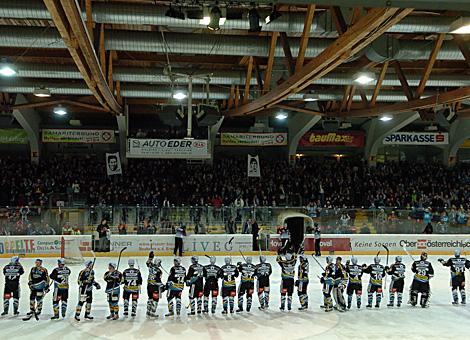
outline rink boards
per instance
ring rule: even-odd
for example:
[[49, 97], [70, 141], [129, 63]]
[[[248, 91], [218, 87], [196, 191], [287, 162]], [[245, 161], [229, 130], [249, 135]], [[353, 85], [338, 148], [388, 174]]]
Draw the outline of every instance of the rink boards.
[[[434, 255], [441, 255], [452, 254], [455, 248], [464, 250], [470, 246], [470, 235], [456, 235], [390, 234], [379, 235], [373, 234], [324, 234], [321, 240], [321, 250], [323, 254], [347, 254], [364, 255], [375, 254], [380, 250], [383, 254], [385, 250], [383, 245], [387, 246], [391, 254], [406, 254], [405, 250], [412, 254], [418, 254], [424, 251]], [[239, 255], [240, 251], [246, 254], [258, 254], [258, 252], [252, 252], [252, 235], [189, 235], [184, 238], [184, 249], [185, 255]], [[0, 257], [9, 257], [13, 255], [18, 255], [28, 257], [58, 257], [61, 253], [61, 236], [29, 236], [0, 236]], [[97, 256], [115, 256], [122, 248], [127, 247], [126, 256], [146, 256], [151, 249], [158, 255], [172, 255], [174, 244], [174, 235], [111, 235], [111, 253], [96, 253]], [[92, 240], [90, 235], [83, 236], [64, 236], [68, 240], [74, 240], [73, 244], [78, 245], [83, 256], [92, 256]], [[274, 254], [282, 244], [277, 234], [265, 235], [268, 248], [267, 254]], [[306, 253], [314, 252], [314, 235], [305, 235], [304, 245]]]

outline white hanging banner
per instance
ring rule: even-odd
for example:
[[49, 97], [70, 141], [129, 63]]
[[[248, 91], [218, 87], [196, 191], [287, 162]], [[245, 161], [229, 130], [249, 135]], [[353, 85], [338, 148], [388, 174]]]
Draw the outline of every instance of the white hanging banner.
[[210, 159], [209, 145], [208, 140], [182, 139], [172, 139], [168, 140], [164, 139], [142, 139], [130, 138], [128, 141], [127, 158], [158, 158], [181, 159]]
[[259, 157], [258, 155], [254, 156], [248, 155], [247, 172], [247, 176], [250, 177], [261, 177], [260, 168]]
[[122, 171], [120, 157], [119, 152], [115, 152], [117, 153], [106, 153], [106, 161], [107, 175], [109, 176], [122, 174]]

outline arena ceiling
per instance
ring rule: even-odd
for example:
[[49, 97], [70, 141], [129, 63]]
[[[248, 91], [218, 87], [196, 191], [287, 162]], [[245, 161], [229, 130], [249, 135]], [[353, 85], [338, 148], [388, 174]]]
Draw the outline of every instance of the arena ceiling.
[[[157, 114], [156, 106], [171, 102], [174, 91], [187, 88], [189, 75], [193, 80], [193, 103], [208, 102], [219, 105], [222, 114], [234, 121], [240, 117], [267, 116], [280, 109], [307, 114], [346, 119], [362, 119], [392, 113], [419, 111], [424, 122], [434, 121], [436, 108], [449, 107], [461, 118], [470, 117], [470, 35], [452, 33], [458, 19], [470, 18], [470, 3], [465, 0], [433, 2], [420, 0], [408, 1], [357, 0], [339, 1], [297, 1], [285, 0], [272, 6], [271, 1], [243, 2], [165, 1], [84, 0], [80, 1], [52, 0], [2, 0], [0, 4], [0, 56], [17, 68], [16, 77], [0, 78], [0, 102], [5, 113], [15, 108], [15, 95], [25, 94], [29, 103], [25, 107], [32, 107], [45, 117], [57, 103], [66, 106], [80, 118], [90, 121], [124, 113], [127, 105], [129, 116]], [[226, 19], [220, 30], [212, 31], [199, 21], [215, 8], [220, 9], [220, 16]], [[353, 81], [358, 72], [374, 75], [371, 84], [359, 85]], [[258, 32], [250, 24], [247, 13], [255, 8], [262, 29]], [[32, 94], [39, 88], [49, 89], [52, 97], [38, 98]], [[263, 19], [273, 13], [281, 15], [267, 25]], [[309, 98], [316, 99], [315, 105], [305, 100]], [[177, 18], [182, 12], [185, 19]]]

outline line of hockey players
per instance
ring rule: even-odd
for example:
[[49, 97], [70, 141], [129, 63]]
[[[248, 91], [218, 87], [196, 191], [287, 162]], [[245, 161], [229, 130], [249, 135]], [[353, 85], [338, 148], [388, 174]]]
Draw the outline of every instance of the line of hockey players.
[[[251, 257], [243, 257], [245, 261], [233, 265], [231, 257], [226, 257], [223, 266], [217, 266], [215, 257], [209, 257], [210, 263], [204, 266], [200, 264], [196, 255], [191, 258], [192, 263], [186, 272], [178, 257], [174, 259], [174, 265], [168, 273], [161, 265], [161, 261], [150, 252], [146, 264], [148, 268], [147, 293], [147, 317], [158, 317], [157, 308], [160, 299], [166, 290], [168, 305], [168, 316], [180, 315], [182, 307], [182, 296], [185, 285], [189, 287], [190, 315], [209, 313], [209, 303], [211, 313], [216, 313], [219, 290], [219, 281], [222, 280], [221, 291], [224, 314], [235, 313], [235, 297], [238, 297], [238, 312], [251, 310], [255, 284], [261, 310], [269, 309], [270, 279], [272, 267], [261, 254], [259, 264], [253, 264]], [[402, 306], [406, 269], [401, 257], [397, 256], [391, 266], [380, 265], [380, 258], [376, 256], [372, 265], [360, 265], [354, 256], [343, 265], [339, 256], [334, 263], [332, 257], [328, 255], [320, 281], [323, 285], [324, 302], [321, 307], [327, 312], [337, 309], [342, 312], [350, 309], [355, 295], [357, 308], [361, 308], [362, 296], [362, 276], [367, 273], [370, 277], [367, 289], [367, 308], [372, 308], [375, 294], [375, 307], [379, 309], [383, 294], [383, 280], [388, 274], [391, 278], [388, 307], [396, 306]], [[69, 279], [71, 271], [60, 258], [57, 266], [50, 274], [42, 265], [42, 260], [37, 259], [29, 274], [28, 283], [30, 290], [30, 310], [23, 320], [28, 320], [41, 314], [44, 298], [53, 284], [53, 294], [52, 299], [54, 314], [51, 319], [65, 318], [69, 293]], [[119, 318], [119, 302], [121, 289], [123, 285], [124, 316], [128, 316], [131, 306], [131, 317], [136, 315], [139, 295], [143, 281], [140, 269], [135, 267], [135, 260], [129, 259], [127, 269], [120, 273], [116, 264], [110, 263], [104, 277], [110, 314], [107, 319], [115, 320]], [[291, 310], [293, 291], [297, 288], [301, 311], [308, 308], [309, 263], [306, 256], [288, 253], [284, 255], [278, 255], [276, 260], [281, 269], [281, 293], [280, 310]], [[413, 262], [411, 270], [414, 274], [411, 286], [409, 303], [413, 306], [427, 307], [431, 293], [429, 282], [434, 274], [433, 267], [427, 259], [427, 254], [423, 252], [418, 260]], [[94, 261], [87, 261], [78, 276], [79, 298], [74, 318], [79, 322], [83, 306], [85, 305], [85, 319], [92, 320], [91, 311], [94, 288], [100, 290], [100, 284], [95, 280]], [[8, 314], [11, 300], [13, 298], [13, 315], [19, 316], [20, 278], [24, 271], [18, 257], [13, 257], [3, 270], [5, 279], [3, 316]], [[453, 300], [452, 304], [459, 304], [459, 291], [462, 305], [466, 303], [465, 286], [465, 269], [470, 268], [470, 262], [456, 250], [454, 256], [446, 261], [442, 259], [438, 260], [441, 264], [450, 268]], [[166, 283], [162, 281], [163, 271], [169, 276]], [[296, 280], [295, 273], [298, 256], [299, 260]], [[237, 290], [236, 279], [240, 275], [240, 282]], [[346, 289], [347, 301], [343, 298]], [[246, 306], [244, 300], [246, 294]]]

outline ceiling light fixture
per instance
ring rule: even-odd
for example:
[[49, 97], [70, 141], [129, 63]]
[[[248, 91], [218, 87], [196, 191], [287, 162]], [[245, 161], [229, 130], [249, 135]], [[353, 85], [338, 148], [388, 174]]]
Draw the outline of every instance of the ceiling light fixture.
[[282, 16], [283, 15], [279, 12], [277, 10], [275, 6], [273, 6], [272, 9], [271, 13], [265, 18], [265, 23], [268, 24]]
[[56, 106], [53, 110], [54, 114], [59, 115], [57, 116], [62, 116], [67, 115], [67, 111], [66, 108], [61, 105]]
[[44, 98], [51, 97], [51, 93], [49, 89], [43, 86], [34, 89], [33, 94], [33, 95], [37, 97]]
[[451, 24], [449, 28], [450, 33], [455, 34], [470, 34], [470, 17], [460, 17]]
[[283, 112], [280, 112], [274, 117], [279, 120], [284, 120], [288, 118], [288, 115], [287, 114]]
[[187, 98], [186, 92], [185, 94], [183, 91], [177, 91], [172, 95], [173, 99], [179, 100], [183, 100], [183, 99]]
[[374, 72], [362, 71], [354, 74], [353, 79], [353, 81], [361, 85], [366, 85], [370, 84], [375, 81], [376, 78]]
[[379, 116], [379, 120], [384, 121], [382, 122], [386, 122], [389, 121], [393, 119], [393, 116], [389, 114], [383, 114]]
[[17, 71], [15, 66], [11, 63], [10, 63], [5, 59], [4, 58], [0, 64], [0, 75], [7, 77], [11, 77], [17, 74]]
[[317, 94], [307, 93], [303, 95], [303, 99], [305, 102], [309, 102], [318, 101], [319, 99], [319, 95]]
[[[222, 17], [222, 13], [220, 10], [218, 6], [213, 6], [210, 12], [209, 21], [210, 22], [206, 25], [209, 30], [216, 31], [220, 30], [220, 25], [224, 25], [221, 22]], [[225, 21], [226, 20], [222, 21], [225, 22]]]

